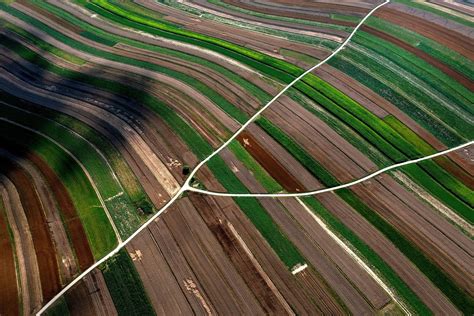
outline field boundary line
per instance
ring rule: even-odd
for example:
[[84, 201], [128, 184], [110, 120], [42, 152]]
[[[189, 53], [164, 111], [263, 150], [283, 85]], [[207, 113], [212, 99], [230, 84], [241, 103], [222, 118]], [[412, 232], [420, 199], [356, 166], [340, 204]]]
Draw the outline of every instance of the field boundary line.
[[341, 45], [328, 56], [324, 59], [304, 72], [287, 85], [264, 106], [259, 110], [240, 127], [231, 137], [206, 158], [199, 163], [190, 174], [183, 186], [191, 188], [189, 185], [192, 179], [199, 169], [211, 159], [226, 147], [264, 111], [275, 101], [289, 89], [300, 80], [315, 69], [326, 63], [329, 60], [347, 45], [358, 30], [362, 25], [377, 9], [390, 2], [390, 0], [387, 0], [372, 9], [357, 25], [350, 34]]
[[297, 197], [296, 199], [299, 203], [305, 210], [317, 223], [350, 257], [364, 270], [369, 274], [380, 287], [387, 292], [387, 293], [394, 302], [400, 306], [400, 307], [407, 315], [411, 315], [409, 308], [404, 304], [403, 300], [398, 299], [398, 298], [390, 287], [387, 285], [385, 283], [369, 265], [363, 260], [338, 236], [330, 229], [326, 223], [311, 210], [309, 208], [301, 199]]
[[80, 167], [84, 173], [91, 184], [92, 187], [98, 198], [102, 208], [103, 208], [106, 215], [109, 221], [116, 236], [117, 240], [120, 244], [122, 240], [114, 221], [106, 205], [105, 204], [104, 200], [97, 187], [87, 168], [81, 163], [77, 157], [73, 155], [70, 151], [61, 144], [54, 139], [47, 135], [39, 131], [27, 126], [21, 124], [4, 117], [0, 117], [0, 121], [5, 121], [11, 124], [27, 130], [41, 136], [54, 144], [69, 155]]
[[470, 141], [452, 148], [437, 152], [433, 154], [391, 165], [378, 170], [363, 177], [347, 183], [332, 187], [310, 191], [290, 193], [235, 193], [219, 192], [204, 190], [192, 187], [188, 187], [188, 191], [215, 196], [234, 197], [299, 197], [315, 195], [327, 192], [330, 192], [349, 187], [361, 183], [388, 171], [408, 165], [414, 164], [448, 154], [463, 148], [474, 144], [474, 140]]
[[304, 72], [287, 85], [264, 106], [259, 110], [231, 136], [231, 137], [197, 165], [189, 175], [187, 179], [182, 186], [168, 202], [132, 234], [126, 239], [120, 242], [114, 249], [101, 259], [85, 270], [58, 293], [37, 312], [36, 315], [41, 315], [66, 292], [94, 269], [107, 260], [119, 252], [123, 248], [136, 236], [153, 222], [163, 213], [185, 192], [194, 189], [190, 185], [191, 180], [200, 168], [221, 151], [231, 142], [268, 107], [283, 94], [297, 82], [310, 72], [324, 64], [347, 45], [350, 40], [361, 26], [377, 9], [390, 2], [390, 0], [386, 0], [372, 9], [357, 25], [343, 43], [327, 57], [315, 65]]

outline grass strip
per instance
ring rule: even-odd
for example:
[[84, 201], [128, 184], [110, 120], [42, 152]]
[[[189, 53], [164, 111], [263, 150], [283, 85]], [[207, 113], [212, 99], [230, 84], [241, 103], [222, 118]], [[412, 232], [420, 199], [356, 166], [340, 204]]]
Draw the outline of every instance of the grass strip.
[[58, 300], [45, 311], [44, 315], [49, 316], [69, 316], [70, 314], [66, 299], [63, 295]]
[[106, 283], [115, 306], [118, 314], [126, 316], [133, 315], [139, 316], [146, 315], [155, 315], [155, 313], [139, 275], [131, 259], [125, 249], [121, 249], [117, 254], [98, 267], [103, 274]]

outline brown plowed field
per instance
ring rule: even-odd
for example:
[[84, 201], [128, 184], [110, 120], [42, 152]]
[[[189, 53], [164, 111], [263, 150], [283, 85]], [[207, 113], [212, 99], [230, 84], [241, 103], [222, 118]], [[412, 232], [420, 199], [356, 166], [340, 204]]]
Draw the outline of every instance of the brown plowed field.
[[67, 228], [81, 271], [85, 270], [95, 262], [83, 227], [70, 196], [67, 190], [52, 169], [47, 164], [47, 163], [38, 156], [31, 153], [24, 152], [26, 158], [36, 165], [41, 171], [44, 176], [47, 180], [58, 204], [61, 210], [64, 222]]
[[[321, 248], [320, 243], [328, 243], [322, 235], [326, 235], [311, 217], [309, 221], [316, 225], [307, 230], [294, 220], [296, 215], [295, 205], [288, 205], [287, 209], [275, 199], [267, 199], [261, 198], [260, 202], [281, 229], [295, 245], [316, 271], [315, 282], [310, 288], [320, 290], [312, 295], [319, 295], [321, 305], [329, 309], [328, 313], [337, 314], [341, 312], [339, 306], [331, 295], [323, 296], [316, 294], [322, 292], [331, 293], [329, 286], [354, 313], [361, 314], [369, 312], [371, 308], [357, 290], [360, 286], [361, 292], [367, 295], [369, 301], [377, 308], [381, 308], [387, 301], [388, 296], [383, 297], [384, 293], [372, 279], [349, 257], [336, 245], [335, 249], [340, 250], [335, 257], [342, 256], [351, 263], [338, 261], [335, 266], [332, 256], [335, 252], [327, 252]], [[230, 151], [224, 150], [221, 154], [228, 164], [236, 167], [239, 171], [235, 173], [241, 182], [252, 192], [265, 192], [263, 188], [235, 157]], [[343, 269], [347, 276], [341, 273], [339, 269]], [[313, 233], [319, 230], [319, 234]], [[382, 293], [382, 298], [378, 295]]]
[[263, 149], [256, 139], [247, 131], [244, 131], [238, 135], [237, 139], [241, 144], [263, 168], [289, 192], [297, 192], [304, 191], [303, 185], [285, 169], [283, 165], [269, 153]]
[[217, 239], [222, 247], [225, 253], [229, 258], [240, 274], [242, 276], [262, 307], [265, 313], [285, 313], [286, 300], [280, 301], [278, 297], [279, 292], [276, 288], [273, 292], [268, 284], [270, 282], [266, 273], [260, 270], [262, 268], [259, 264], [254, 262], [238, 240], [235, 234], [230, 228], [228, 221], [224, 222], [216, 217], [213, 209], [214, 206], [210, 204], [202, 196], [192, 194], [190, 199], [211, 231]]
[[7, 222], [2, 197], [0, 194], [0, 315], [19, 315], [19, 294], [17, 286], [16, 271], [13, 250], [8, 230]]
[[320, 16], [304, 13], [304, 9], [300, 7], [300, 11], [296, 12], [287, 10], [278, 9], [266, 7], [261, 7], [253, 5], [250, 3], [240, 1], [228, 0], [224, 0], [224, 2], [239, 7], [252, 11], [254, 11], [272, 15], [283, 16], [292, 18], [308, 20], [325, 23], [341, 25], [348, 26], [355, 26], [355, 23], [343, 21], [335, 20], [328, 17]]
[[50, 237], [47, 225], [39, 199], [35, 192], [35, 188], [31, 186], [32, 181], [15, 163], [0, 157], [0, 170], [9, 177], [17, 189], [21, 199], [35, 246], [35, 250], [38, 262], [43, 295], [43, 300], [48, 300], [54, 296], [60, 289], [60, 283], [58, 269], [56, 260], [55, 249]]
[[458, 314], [457, 310], [438, 288], [434, 286], [430, 280], [422, 273], [383, 235], [373, 226], [369, 223], [356, 211], [346, 204], [343, 200], [333, 193], [325, 193], [317, 196], [318, 200], [345, 225], [350, 229], [380, 256], [420, 298], [433, 312], [443, 314], [448, 313]]
[[474, 252], [472, 244], [468, 237], [464, 235], [441, 216], [400, 186], [390, 176], [381, 176], [382, 181], [371, 181], [362, 185], [353, 186], [352, 190], [370, 207], [377, 212], [411, 242], [414, 244], [442, 269], [461, 287], [468, 291], [474, 290], [472, 284], [464, 277], [472, 273], [472, 269], [469, 265], [470, 258]]
[[322, 187], [322, 184], [317, 181], [307, 169], [300, 164], [297, 159], [289, 153], [277, 142], [258, 126], [254, 122], [248, 126], [247, 131], [252, 134], [255, 139], [259, 142], [264, 151], [268, 153], [275, 158], [278, 158], [279, 161], [291, 175], [297, 179], [306, 188], [311, 188], [318, 189]]
[[[321, 26], [309, 25], [298, 23], [291, 22], [287, 21], [283, 21], [271, 19], [255, 16], [245, 13], [229, 9], [222, 6], [211, 3], [205, 0], [192, 0], [192, 3], [198, 4], [200, 7], [204, 7], [208, 9], [220, 12], [222, 14], [230, 15], [234, 18], [239, 18], [250, 22], [254, 21], [258, 22], [263, 23], [270, 26], [279, 26], [291, 29], [297, 32], [300, 30], [314, 32], [318, 32], [339, 37], [346, 37], [348, 33], [344, 31], [340, 30], [325, 28]], [[150, 3], [145, 0], [141, 0], [138, 2], [145, 2]]]
[[94, 269], [94, 270], [70, 290], [66, 294], [66, 300], [70, 315], [75, 316], [91, 315], [102, 316], [113, 316], [118, 315], [102, 274], [102, 272], [98, 269]]
[[364, 31], [374, 35], [392, 43], [412, 53], [421, 58], [425, 61], [439, 69], [449, 76], [453, 78], [460, 83], [470, 90], [474, 90], [474, 84], [471, 80], [442, 62], [421, 50], [408, 44], [401, 40], [388, 34], [381, 31], [375, 29], [364, 24], [360, 29]]
[[432, 39], [456, 51], [472, 60], [474, 59], [474, 52], [472, 48], [472, 41], [459, 33], [451, 31], [439, 25], [403, 12], [387, 7], [383, 7], [373, 15], [406, 28]]
[[40, 275], [36, 255], [32, 238], [27, 219], [17, 190], [12, 182], [6, 177], [0, 174], [0, 190], [4, 203], [5, 212], [14, 241], [16, 259], [17, 277], [18, 284], [20, 284], [21, 291], [21, 302], [23, 310], [27, 313], [33, 314], [41, 307], [42, 301], [42, 295]]

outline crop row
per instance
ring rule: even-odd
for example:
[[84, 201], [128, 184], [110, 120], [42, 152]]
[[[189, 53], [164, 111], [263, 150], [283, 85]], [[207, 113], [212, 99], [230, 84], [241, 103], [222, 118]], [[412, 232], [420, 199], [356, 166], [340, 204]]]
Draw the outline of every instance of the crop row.
[[[321, 105], [341, 120], [350, 126], [393, 161], [398, 162], [404, 161], [408, 158], [412, 159], [420, 156], [419, 150], [389, 125], [356, 102], [345, 95], [341, 92], [322, 80], [311, 74], [303, 78], [302, 82], [298, 82], [295, 87], [317, 103]], [[416, 174], [411, 173], [410, 175], [415, 178], [423, 175], [427, 180], [431, 178], [431, 181], [422, 184], [439, 199], [451, 207], [460, 214], [468, 214], [470, 208], [474, 205], [474, 201], [469, 189], [461, 182], [443, 170], [435, 163], [422, 164]]]
[[[123, 85], [119, 83], [96, 78], [91, 76], [65, 69], [52, 64], [41, 57], [21, 46], [17, 43], [10, 40], [11, 48], [21, 53], [20, 47], [26, 51], [22, 57], [33, 60], [39, 66], [64, 77], [94, 85], [99, 88], [130, 97], [148, 106], [162, 117], [168, 123], [175, 128], [176, 131], [200, 159], [204, 159], [212, 150], [209, 144], [203, 140], [201, 136], [187, 124], [174, 112], [165, 105], [154, 98], [140, 91]], [[302, 261], [298, 251], [278, 229], [273, 221], [256, 199], [236, 199], [237, 203], [262, 233], [282, 259], [290, 268]], [[239, 188], [228, 188], [229, 190], [236, 189], [238, 190], [246, 188], [236, 178], [231, 181], [228, 177], [229, 173], [233, 175], [223, 162], [214, 162], [215, 166], [210, 168], [218, 179], [224, 186], [233, 185]]]
[[371, 17], [366, 20], [366, 24], [378, 30], [392, 35], [410, 45], [417, 48], [448, 65], [453, 69], [474, 81], [474, 62], [460, 54], [435, 41], [417, 33], [397, 25], [376, 17]]
[[156, 315], [144, 288], [139, 275], [135, 268], [133, 263], [126, 251], [122, 249], [113, 257], [104, 263], [99, 267], [102, 272], [113, 301], [119, 315]]
[[[427, 258], [418, 247], [409, 242], [402, 234], [397, 231], [375, 211], [370, 208], [364, 203], [351, 191], [347, 189], [343, 189], [334, 192], [359, 213], [383, 234], [399, 249], [437, 286], [442, 290], [445, 294], [457, 307], [466, 312], [474, 309], [474, 301], [450, 279], [444, 272]], [[309, 205], [334, 227], [338, 233], [354, 243], [353, 245], [364, 255], [371, 254], [365, 258], [378, 269], [404, 299], [415, 309], [421, 313], [426, 308], [404, 283], [398, 279], [393, 271], [376, 256], [372, 252], [369, 248], [360, 241], [338, 222], [335, 218], [331, 218], [327, 211], [313, 198], [305, 198], [305, 202]], [[327, 187], [331, 187], [340, 184], [329, 172], [309, 155], [305, 150], [269, 121], [261, 117], [257, 123], [289, 152], [309, 171]], [[413, 174], [422, 174], [419, 167], [415, 165], [410, 165]]]
[[71, 197], [82, 223], [95, 258], [100, 258], [114, 248], [117, 242], [114, 232], [102, 207], [88, 179], [80, 167], [75, 160], [50, 141], [30, 131], [4, 121], [0, 126], [2, 141], [8, 143], [19, 145], [37, 154], [46, 161], [63, 183]]

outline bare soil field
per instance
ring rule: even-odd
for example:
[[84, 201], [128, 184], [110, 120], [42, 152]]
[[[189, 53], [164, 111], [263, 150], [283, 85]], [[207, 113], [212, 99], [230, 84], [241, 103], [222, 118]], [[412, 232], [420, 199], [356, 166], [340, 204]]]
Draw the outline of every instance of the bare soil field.
[[409, 52], [414, 54], [435, 67], [442, 71], [449, 76], [453, 78], [460, 83], [470, 90], [474, 90], [474, 83], [470, 79], [466, 77], [462, 74], [453, 69], [441, 61], [435, 58], [423, 51], [417, 48], [412, 46], [397, 38], [388, 34], [365, 25], [361, 26], [361, 30], [381, 38], [394, 44], [400, 47]]
[[17, 287], [17, 280], [14, 255], [12, 245], [12, 241], [9, 235], [8, 226], [8, 222], [5, 215], [4, 202], [0, 194], [0, 315], [19, 315], [19, 290]]
[[263, 168], [289, 192], [296, 192], [303, 191], [304, 189], [297, 179], [292, 176], [278, 160], [269, 153], [263, 149], [256, 139], [252, 135], [252, 134], [246, 131], [244, 131], [238, 135], [237, 139], [241, 144]]
[[382, 18], [390, 22], [397, 24], [434, 40], [446, 46], [471, 59], [474, 59], [474, 55], [471, 44], [472, 40], [461, 34], [447, 29], [437, 24], [403, 12], [394, 9], [389, 6], [382, 8], [375, 13], [375, 16]]
[[0, 160], [1, 171], [8, 176], [14, 184], [18, 191], [29, 226], [34, 244], [39, 269], [43, 295], [43, 299], [48, 300], [54, 296], [60, 290], [60, 282], [55, 251], [47, 225], [44, 213], [41, 204], [29, 177], [20, 167], [11, 161], [1, 157]]
[[73, 316], [91, 315], [104, 316], [113, 316], [118, 315], [107, 287], [101, 271], [97, 269], [95, 269], [74, 287], [66, 293], [66, 300], [70, 314]]
[[348, 205], [341, 199], [333, 193], [325, 193], [317, 196], [320, 202], [370, 247], [381, 257], [420, 298], [433, 312], [446, 313], [448, 310], [451, 313], [458, 313], [456, 309], [452, 304], [442, 293], [438, 288], [433, 285], [429, 279], [423, 274], [383, 235], [357, 212]]
[[[249, 10], [263, 13], [267, 14], [280, 16], [284, 16], [292, 18], [308, 20], [319, 22], [348, 26], [355, 26], [355, 23], [337, 20], [332, 19], [326, 15], [326, 16], [320, 14], [320, 10], [310, 10], [306, 7], [301, 6], [297, 7], [298, 3], [292, 3], [284, 6], [273, 6], [269, 5], [261, 6], [248, 2], [229, 0], [224, 0], [224, 2]], [[337, 5], [338, 9], [343, 9], [343, 6], [338, 6]], [[296, 5], [292, 8], [293, 4]], [[307, 3], [305, 1], [305, 6]], [[331, 9], [335, 7], [333, 6]]]
[[18, 192], [13, 183], [6, 177], [0, 174], [0, 189], [4, 204], [6, 216], [13, 235], [15, 249], [15, 253], [17, 260], [18, 281], [21, 297], [22, 308], [25, 313], [32, 314], [40, 309], [42, 302], [42, 292], [40, 276], [35, 250], [28, 222], [23, 209]]

